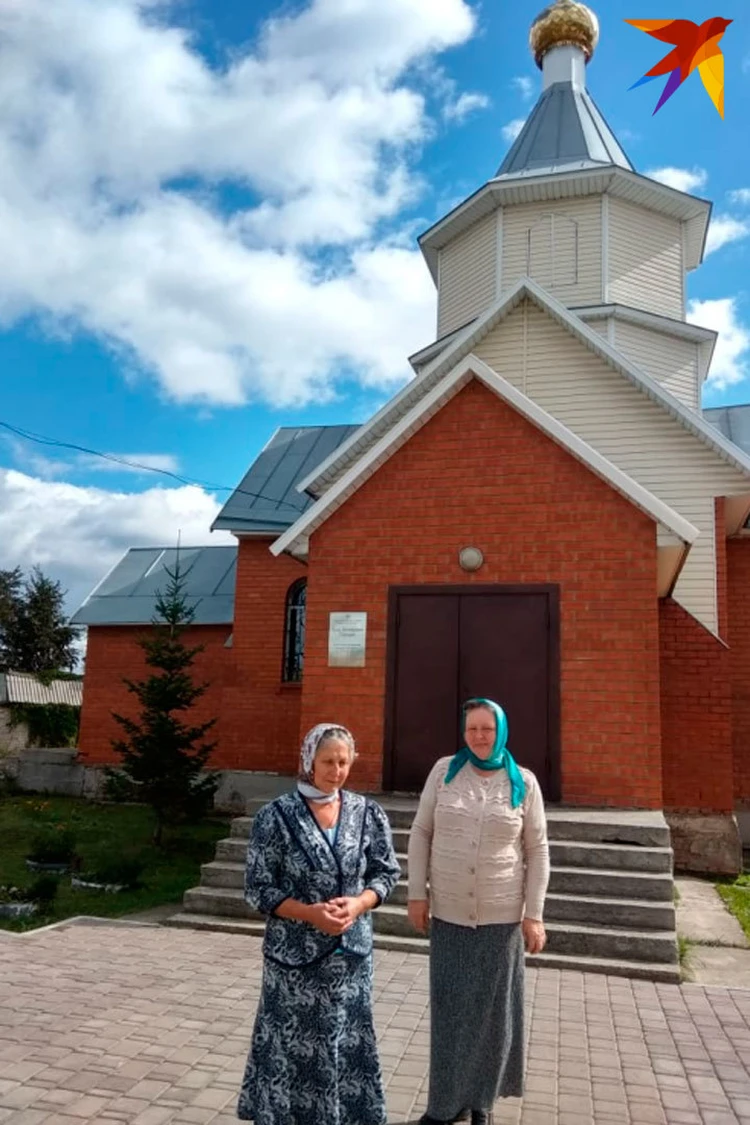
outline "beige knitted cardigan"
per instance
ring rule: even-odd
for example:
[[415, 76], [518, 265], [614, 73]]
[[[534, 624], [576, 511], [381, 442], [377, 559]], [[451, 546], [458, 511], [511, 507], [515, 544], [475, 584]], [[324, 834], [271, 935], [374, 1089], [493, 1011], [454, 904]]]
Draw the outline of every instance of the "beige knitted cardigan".
[[430, 900], [431, 915], [447, 922], [467, 926], [519, 922], [525, 917], [541, 920], [549, 876], [549, 857], [544, 806], [539, 784], [531, 771], [521, 768], [527, 791], [523, 803], [515, 809], [511, 808], [509, 779], [505, 770], [480, 772], [467, 763], [447, 786], [444, 779], [451, 757], [438, 759], [425, 784], [410, 834], [408, 853], [408, 899]]

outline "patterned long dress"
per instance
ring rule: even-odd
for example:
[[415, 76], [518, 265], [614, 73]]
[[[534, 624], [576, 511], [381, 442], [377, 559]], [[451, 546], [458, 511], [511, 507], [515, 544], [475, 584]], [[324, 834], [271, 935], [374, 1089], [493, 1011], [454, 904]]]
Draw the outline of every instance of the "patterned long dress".
[[262, 990], [237, 1111], [239, 1119], [269, 1125], [385, 1125], [385, 1103], [372, 1014], [372, 920], [369, 913], [362, 916], [340, 937], [325, 935], [305, 923], [276, 917], [274, 910], [288, 897], [311, 903], [372, 889], [381, 903], [387, 898], [400, 875], [386, 814], [376, 802], [347, 791], [343, 793], [339, 823], [333, 844], [319, 827], [305, 800], [296, 793], [287, 794], [263, 807], [256, 816], [249, 845], [246, 878], [246, 901], [267, 915]]

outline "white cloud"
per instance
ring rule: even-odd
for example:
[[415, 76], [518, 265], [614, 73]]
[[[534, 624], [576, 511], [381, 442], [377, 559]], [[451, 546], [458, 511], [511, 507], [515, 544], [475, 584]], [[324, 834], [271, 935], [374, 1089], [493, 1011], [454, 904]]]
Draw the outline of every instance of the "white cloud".
[[687, 169], [667, 166], [648, 170], [644, 174], [648, 177], [653, 179], [679, 191], [689, 193], [697, 191], [705, 187], [708, 179], [708, 174], [706, 170], [698, 167]]
[[689, 303], [687, 314], [688, 321], [713, 330], [719, 334], [708, 378], [708, 384], [719, 390], [741, 382], [750, 375], [750, 327], [741, 322], [735, 297], [709, 300], [694, 300]]
[[726, 245], [746, 238], [750, 233], [750, 222], [737, 219], [728, 215], [718, 215], [710, 221], [705, 250], [706, 255], [711, 254]]
[[76, 460], [76, 464], [90, 472], [94, 471], [113, 472], [123, 472], [140, 474], [144, 472], [178, 473], [180, 468], [179, 458], [171, 454], [147, 453], [108, 453], [107, 459], [93, 455], [81, 454]]
[[179, 459], [175, 455], [159, 453], [121, 453], [111, 452], [103, 456], [61, 449], [55, 458], [45, 456], [32, 441], [24, 441], [0, 430], [1, 435], [11, 452], [14, 465], [46, 480], [55, 479], [64, 479], [78, 472], [92, 473], [97, 472], [116, 472], [140, 474], [156, 472], [165, 473], [178, 473], [180, 469]]
[[68, 589], [67, 608], [73, 611], [117, 560], [132, 546], [174, 545], [179, 535], [184, 546], [235, 541], [228, 533], [210, 533], [208, 529], [220, 506], [214, 497], [198, 487], [155, 488], [139, 493], [114, 492], [43, 480], [12, 470], [0, 470], [0, 568], [10, 568], [20, 564], [25, 570], [36, 564]]
[[526, 76], [516, 76], [511, 81], [512, 85], [520, 95], [524, 101], [528, 101], [532, 98], [534, 93], [537, 88], [537, 84], [533, 78]]
[[[180, 6], [151, 0], [5, 0], [0, 6], [3, 63], [0, 74], [0, 321], [8, 325], [31, 314], [69, 334], [82, 330], [106, 342], [128, 364], [147, 370], [174, 399], [233, 404], [256, 398], [287, 405], [330, 395], [340, 371], [382, 388], [406, 377], [405, 355], [426, 342], [434, 325], [434, 292], [420, 257], [378, 233], [420, 191], [414, 156], [433, 128], [419, 79], [440, 51], [467, 41], [475, 27], [474, 15], [466, 0], [311, 0], [306, 8], [265, 22], [255, 45], [236, 53], [226, 67], [210, 66], [186, 31], [174, 25]], [[453, 102], [467, 113], [481, 95], [466, 94]]]
[[728, 194], [730, 201], [738, 204], [745, 205], [750, 204], [750, 188], [741, 188], [729, 192]]
[[463, 122], [471, 113], [488, 108], [491, 100], [484, 94], [466, 92], [459, 95], [455, 101], [446, 103], [443, 110], [443, 114], [446, 120], [450, 121]]
[[519, 118], [511, 121], [504, 125], [501, 130], [503, 138], [510, 145], [518, 136], [526, 123], [524, 119]]

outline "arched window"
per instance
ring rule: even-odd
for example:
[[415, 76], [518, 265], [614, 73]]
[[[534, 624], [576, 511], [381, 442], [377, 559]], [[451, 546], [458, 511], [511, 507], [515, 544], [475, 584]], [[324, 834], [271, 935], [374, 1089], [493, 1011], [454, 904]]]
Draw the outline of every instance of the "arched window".
[[294, 582], [287, 591], [285, 613], [284, 654], [282, 676], [284, 682], [294, 683], [302, 681], [304, 655], [306, 603], [306, 579], [302, 578]]

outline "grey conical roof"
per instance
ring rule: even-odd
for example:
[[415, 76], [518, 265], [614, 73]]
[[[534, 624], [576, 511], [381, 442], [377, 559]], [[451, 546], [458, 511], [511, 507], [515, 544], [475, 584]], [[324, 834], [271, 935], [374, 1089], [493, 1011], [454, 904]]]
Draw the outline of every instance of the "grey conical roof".
[[519, 135], [498, 170], [495, 178], [539, 175], [616, 165], [634, 171], [633, 167], [587, 90], [567, 81], [551, 84], [542, 94]]

